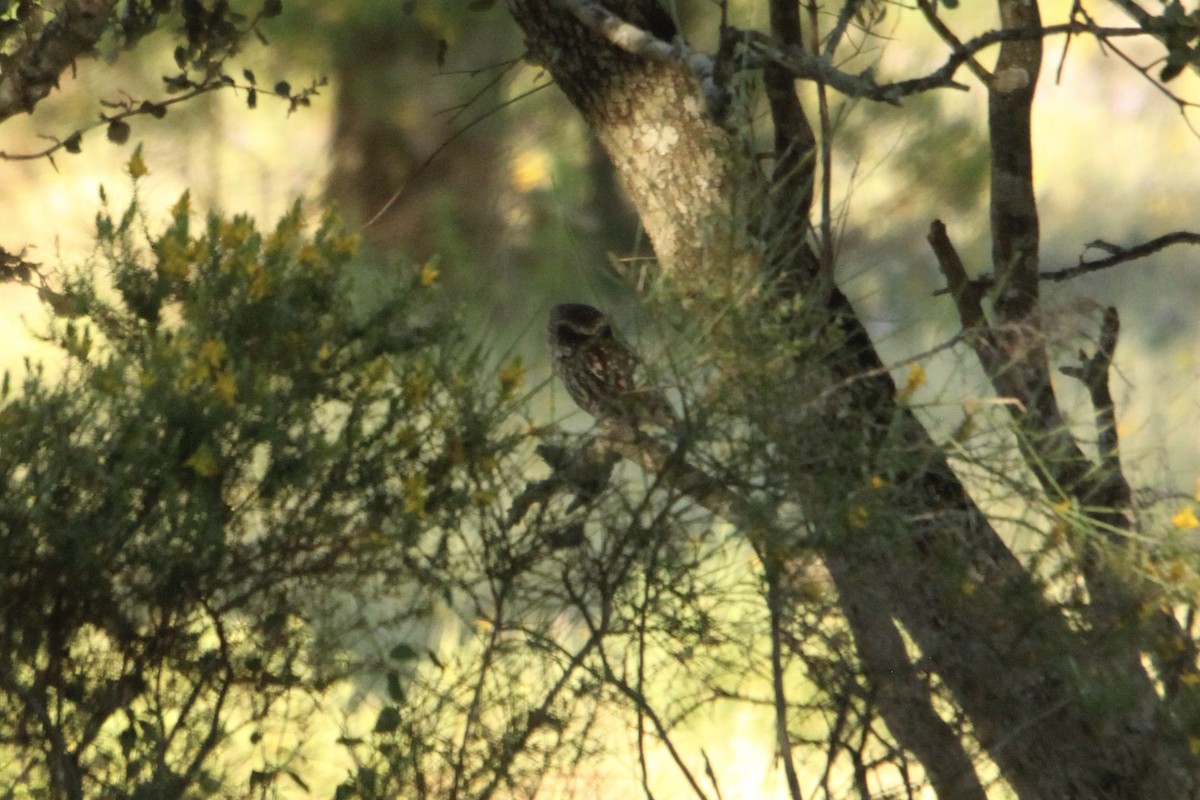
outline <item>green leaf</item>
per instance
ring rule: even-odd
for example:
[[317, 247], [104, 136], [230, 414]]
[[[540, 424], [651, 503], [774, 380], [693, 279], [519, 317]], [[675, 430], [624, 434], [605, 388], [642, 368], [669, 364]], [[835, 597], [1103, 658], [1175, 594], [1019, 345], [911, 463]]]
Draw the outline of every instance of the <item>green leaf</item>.
[[406, 694], [401, 683], [399, 673], [393, 670], [388, 672], [386, 677], [388, 694], [390, 699], [396, 702], [404, 702], [406, 699]]
[[140, 112], [149, 114], [157, 119], [162, 119], [167, 114], [167, 107], [164, 105], [153, 103], [149, 101], [143, 101], [139, 107]]
[[374, 733], [389, 733], [395, 731], [399, 726], [401, 721], [400, 712], [396, 706], [386, 706], [380, 712], [377, 718], [374, 728]]
[[129, 124], [122, 120], [113, 120], [109, 125], [107, 131], [107, 138], [112, 142], [119, 145], [125, 144], [128, 140], [130, 133], [130, 128]]
[[418, 658], [418, 653], [412, 646], [406, 643], [401, 643], [394, 646], [389, 652], [389, 658], [399, 661], [411, 661]]
[[119, 734], [118, 739], [122, 755], [127, 758], [135, 745], [138, 737], [136, 729], [130, 725]]

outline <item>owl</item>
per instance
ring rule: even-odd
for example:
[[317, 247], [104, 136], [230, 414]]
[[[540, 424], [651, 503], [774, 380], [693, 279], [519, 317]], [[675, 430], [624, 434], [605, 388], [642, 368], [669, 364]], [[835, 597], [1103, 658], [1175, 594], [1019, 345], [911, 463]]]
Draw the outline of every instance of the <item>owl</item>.
[[556, 305], [550, 315], [547, 336], [552, 355], [554, 372], [563, 382], [570, 396], [580, 408], [600, 421], [618, 421], [635, 427], [647, 423], [668, 427], [677, 420], [675, 412], [664, 396], [654, 388], [637, 386], [635, 375], [639, 360], [632, 350], [618, 340], [606, 316], [591, 305], [573, 303]]

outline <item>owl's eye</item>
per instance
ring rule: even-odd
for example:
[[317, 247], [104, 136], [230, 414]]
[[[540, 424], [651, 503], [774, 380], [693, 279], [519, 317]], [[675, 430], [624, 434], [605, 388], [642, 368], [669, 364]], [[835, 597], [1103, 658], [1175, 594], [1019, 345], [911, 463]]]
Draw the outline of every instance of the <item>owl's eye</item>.
[[555, 335], [560, 343], [570, 346], [576, 346], [586, 341], [591, 338], [589, 334], [581, 331], [571, 324], [567, 322], [561, 322], [556, 326]]

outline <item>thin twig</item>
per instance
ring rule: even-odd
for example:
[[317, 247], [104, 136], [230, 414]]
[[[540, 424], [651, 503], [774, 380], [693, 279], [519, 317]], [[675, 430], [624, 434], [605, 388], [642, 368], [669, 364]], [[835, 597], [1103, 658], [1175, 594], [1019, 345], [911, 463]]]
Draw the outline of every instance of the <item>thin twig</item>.
[[379, 209], [373, 216], [359, 227], [358, 233], [373, 225], [397, 202], [414, 182], [415, 178], [423, 173], [426, 168], [454, 142], [470, 130], [504, 108], [514, 104], [554, 84], [548, 81], [524, 92], [479, 115], [449, 136], [423, 161], [415, 169], [406, 180]]
[[858, 12], [864, 0], [844, 0], [833, 28], [827, 38], [824, 49], [824, 56], [831, 61], [851, 21]]
[[[918, 0], [918, 5], [930, 26], [951, 48], [953, 52], [966, 52], [966, 47], [941, 19], [935, 7], [927, 0]], [[989, 85], [992, 75], [972, 55], [965, 60], [966, 65], [984, 85]]]
[[[823, 81], [816, 81], [820, 134], [820, 149], [822, 169], [820, 235], [820, 270], [823, 278], [831, 283], [833, 278], [834, 262], [832, 227], [832, 212], [831, 208], [833, 159], [832, 154], [832, 130], [827, 91]], [[815, 0], [808, 2], [810, 48], [811, 52], [817, 52], [819, 44], [819, 26], [818, 8]]]
[[1109, 306], [1105, 311], [1095, 352], [1089, 357], [1081, 352], [1079, 366], [1061, 366], [1060, 372], [1081, 381], [1088, 390], [1096, 418], [1099, 456], [1104, 467], [1120, 478], [1124, 488], [1124, 504], [1130, 504], [1132, 497], [1128, 484], [1124, 482], [1120, 461], [1119, 444], [1113, 399], [1109, 385], [1109, 374], [1118, 339], [1120, 323], [1117, 309]]
[[[1143, 258], [1175, 245], [1181, 244], [1200, 245], [1200, 233], [1185, 231], [1176, 231], [1128, 248], [1121, 247], [1097, 239], [1087, 245], [1087, 249], [1098, 249], [1111, 253], [1107, 257], [1088, 262], [1081, 257], [1079, 263], [1073, 266], [1055, 270], [1039, 272], [1038, 276], [1041, 281], [1061, 282], [1106, 269]], [[990, 288], [995, 282], [994, 276], [988, 272], [973, 279], [969, 282], [982, 290]], [[953, 286], [934, 291], [934, 297], [954, 292]]]
[[772, 684], [772, 692], [775, 715], [776, 738], [779, 756], [782, 761], [790, 799], [803, 800], [795, 766], [787, 717], [788, 705], [782, 656], [783, 596], [780, 581], [778, 558], [768, 550], [762, 553], [767, 585], [767, 601], [770, 623], [770, 632]]

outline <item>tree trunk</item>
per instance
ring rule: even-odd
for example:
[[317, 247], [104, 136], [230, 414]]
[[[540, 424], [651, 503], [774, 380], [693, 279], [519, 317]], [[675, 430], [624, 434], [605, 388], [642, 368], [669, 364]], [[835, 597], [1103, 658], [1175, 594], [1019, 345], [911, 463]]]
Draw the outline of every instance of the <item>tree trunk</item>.
[[[357, 225], [371, 221], [361, 232], [369, 245], [379, 251], [422, 262], [447, 245], [437, 235], [450, 224], [463, 239], [454, 244], [486, 253], [503, 227], [493, 202], [508, 176], [500, 157], [499, 120], [455, 136], [465, 123], [447, 112], [465, 102], [461, 82], [440, 75], [436, 58], [437, 34], [410, 23], [397, 5], [395, 19], [348, 13], [333, 41], [334, 86], [338, 86], [331, 151], [334, 156], [325, 194]], [[457, 46], [479, 61], [499, 60], [502, 38], [478, 36]], [[477, 98], [470, 114], [481, 114], [499, 104], [499, 91], [493, 87]], [[414, 76], [420, 76], [423, 85], [416, 87]]]
[[[818, 530], [829, 531], [815, 543], [834, 580], [856, 638], [866, 671], [881, 681], [897, 675], [882, 708], [892, 733], [922, 760], [941, 797], [980, 797], [979, 780], [964, 774], [963, 750], [947, 744], [947, 731], [904, 652], [896, 626], [902, 626], [920, 650], [921, 669], [937, 674], [970, 720], [972, 732], [1022, 799], [1195, 797], [1198, 769], [1178, 723], [1169, 715], [1140, 664], [1134, 641], [1079, 630], [1051, 603], [976, 506], [934, 442], [908, 410], [897, 405], [894, 386], [844, 296], [831, 287], [827, 310], [844, 335], [828, 362], [831, 380], [856, 378], [834, 396], [820, 422], [840, 442], [863, 440], [863, 446], [821, 450], [820, 476], [799, 486], [797, 500]], [[755, 179], [728, 133], [709, 119], [694, 74], [678, 60], [646, 58], [619, 48], [579, 21], [562, 0], [509, 0], [510, 11], [524, 32], [531, 58], [547, 69], [604, 145], [655, 246], [661, 268], [684, 296], [701, 293], [705, 281], [732, 280], [766, 268], [748, 235], [747, 197], [767, 195], [764, 185], [745, 185]], [[904, 447], [886, 446], [886, 466], [891, 477], [879, 506], [889, 512], [858, 528], [843, 523], [845, 483], [877, 474], [885, 464], [885, 438]], [[650, 30], [663, 13], [652, 2], [613, 0], [605, 5], [621, 18]], [[820, 283], [811, 275], [797, 285], [814, 292]]]

